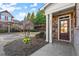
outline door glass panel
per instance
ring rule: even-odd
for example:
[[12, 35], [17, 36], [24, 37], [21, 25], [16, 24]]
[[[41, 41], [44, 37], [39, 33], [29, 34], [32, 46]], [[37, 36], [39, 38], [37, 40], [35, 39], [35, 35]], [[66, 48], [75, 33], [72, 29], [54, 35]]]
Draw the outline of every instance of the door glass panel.
[[67, 21], [65, 20], [63, 21], [61, 21], [61, 33], [67, 33]]

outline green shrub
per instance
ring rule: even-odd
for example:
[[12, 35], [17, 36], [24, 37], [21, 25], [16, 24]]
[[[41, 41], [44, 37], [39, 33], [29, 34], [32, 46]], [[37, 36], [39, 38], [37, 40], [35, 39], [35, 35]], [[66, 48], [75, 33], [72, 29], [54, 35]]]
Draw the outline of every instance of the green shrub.
[[37, 30], [33, 29], [31, 30], [29, 31], [31, 32], [37, 32]]
[[6, 33], [7, 31], [8, 30], [4, 30], [0, 29], [0, 33]]
[[25, 37], [23, 40], [24, 43], [27, 44], [32, 40], [28, 37]]
[[37, 37], [35, 38], [44, 38], [45, 40], [46, 36], [45, 32], [41, 32], [35, 36]]

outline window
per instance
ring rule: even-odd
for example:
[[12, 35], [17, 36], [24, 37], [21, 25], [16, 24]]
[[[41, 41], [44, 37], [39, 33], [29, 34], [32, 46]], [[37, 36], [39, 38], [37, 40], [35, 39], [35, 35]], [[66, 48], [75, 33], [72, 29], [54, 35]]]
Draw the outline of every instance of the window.
[[69, 31], [67, 30], [68, 28], [67, 20], [63, 20], [65, 21], [61, 21], [61, 33], [67, 33]]
[[9, 16], [8, 19], [9, 22], [11, 22], [11, 16]]
[[5, 22], [5, 16], [1, 15], [1, 21]]

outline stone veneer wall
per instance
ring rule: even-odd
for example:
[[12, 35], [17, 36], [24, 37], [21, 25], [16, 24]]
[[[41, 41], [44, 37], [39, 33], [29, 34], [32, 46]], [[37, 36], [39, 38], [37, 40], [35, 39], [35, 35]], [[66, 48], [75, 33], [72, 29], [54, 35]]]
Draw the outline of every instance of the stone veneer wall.
[[71, 35], [72, 43], [75, 41], [73, 41], [74, 35], [73, 36], [74, 32], [74, 30], [73, 32], [75, 25], [75, 21], [74, 16], [75, 18], [75, 13], [74, 8], [70, 8], [72, 9], [69, 9], [65, 11], [65, 10], [61, 12], [54, 15], [52, 19], [52, 26], [53, 38], [54, 40], [58, 40], [58, 15], [66, 14], [70, 13], [68, 14], [71, 14], [71, 30], [72, 28], [71, 32], [72, 36]]
[[53, 16], [52, 25], [52, 29], [53, 35], [53, 39], [56, 40], [58, 39], [58, 20], [56, 16]]
[[75, 50], [78, 56], [79, 54], [79, 3], [77, 3], [76, 6], [76, 19], [77, 25], [75, 29], [74, 30], [74, 44]]

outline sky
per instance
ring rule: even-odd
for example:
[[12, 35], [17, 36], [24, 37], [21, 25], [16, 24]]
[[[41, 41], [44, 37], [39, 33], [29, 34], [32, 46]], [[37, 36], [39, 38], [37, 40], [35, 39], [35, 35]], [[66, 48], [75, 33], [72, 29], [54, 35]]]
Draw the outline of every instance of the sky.
[[0, 11], [6, 10], [10, 12], [14, 17], [15, 19], [20, 21], [24, 20], [24, 16], [27, 16], [28, 13], [32, 13], [32, 12], [36, 13], [42, 6], [43, 8], [44, 3], [0, 3]]

